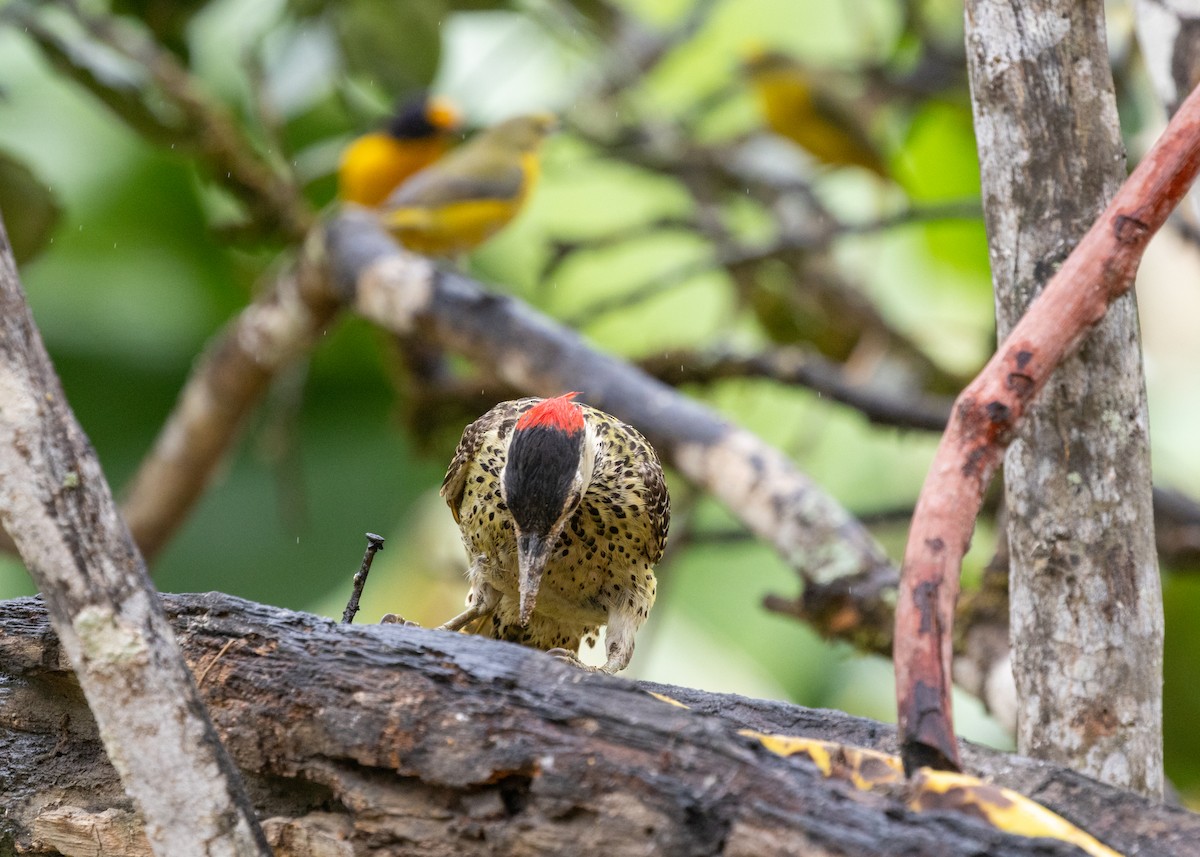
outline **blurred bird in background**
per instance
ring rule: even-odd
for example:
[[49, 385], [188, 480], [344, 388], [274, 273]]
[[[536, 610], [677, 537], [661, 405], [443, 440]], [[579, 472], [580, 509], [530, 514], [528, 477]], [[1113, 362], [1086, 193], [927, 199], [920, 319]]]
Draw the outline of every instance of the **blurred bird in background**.
[[836, 167], [853, 166], [864, 168], [883, 178], [888, 178], [889, 171], [880, 153], [867, 132], [868, 122], [865, 107], [838, 91], [829, 73], [805, 66], [792, 57], [777, 51], [755, 50], [744, 63], [743, 68], [768, 126], [774, 132], [794, 142], [823, 164]]
[[473, 250], [512, 221], [522, 209], [540, 173], [540, 149], [543, 141], [558, 125], [550, 114], [532, 114], [513, 117], [483, 132], [404, 182], [383, 204], [380, 216], [385, 227], [407, 248], [427, 255], [456, 256]]
[[378, 206], [406, 179], [435, 162], [445, 154], [453, 142], [460, 126], [460, 116], [453, 104], [446, 99], [422, 93], [403, 104], [384, 129], [358, 137], [343, 151], [338, 172], [338, 192], [341, 200], [371, 207]]

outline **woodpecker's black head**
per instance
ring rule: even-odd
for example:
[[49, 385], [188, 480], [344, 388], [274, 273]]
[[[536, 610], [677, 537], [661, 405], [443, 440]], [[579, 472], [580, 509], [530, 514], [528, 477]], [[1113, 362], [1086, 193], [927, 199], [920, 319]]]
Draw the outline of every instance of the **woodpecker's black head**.
[[413, 140], [429, 138], [454, 131], [458, 127], [460, 120], [458, 112], [448, 100], [438, 97], [430, 97], [424, 92], [403, 104], [387, 125], [387, 131], [390, 136], [398, 140]]
[[540, 401], [519, 418], [511, 438], [501, 482], [505, 502], [515, 522], [517, 535], [521, 624], [526, 624], [532, 614], [545, 565], [565, 525], [577, 507], [591, 477], [591, 464], [584, 450], [588, 446], [582, 409], [570, 401], [578, 393], [569, 393], [562, 396]]

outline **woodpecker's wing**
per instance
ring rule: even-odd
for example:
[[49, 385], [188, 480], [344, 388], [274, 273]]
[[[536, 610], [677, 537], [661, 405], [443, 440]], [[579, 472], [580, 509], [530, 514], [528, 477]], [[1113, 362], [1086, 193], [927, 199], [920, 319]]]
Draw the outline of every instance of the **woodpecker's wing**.
[[456, 522], [460, 523], [460, 510], [469, 466], [479, 455], [481, 449], [490, 441], [503, 446], [512, 430], [518, 417], [539, 400], [531, 397], [502, 403], [494, 407], [465, 428], [448, 469], [439, 492], [448, 505]]
[[651, 536], [647, 544], [647, 554], [652, 564], [657, 564], [662, 557], [668, 534], [670, 518], [670, 500], [663, 470], [657, 454], [651, 445], [643, 440], [648, 455], [642, 464], [642, 479], [647, 488], [646, 511], [653, 524]]
[[636, 518], [648, 528], [641, 531], [643, 538], [642, 549], [651, 566], [657, 564], [663, 553], [669, 529], [670, 503], [668, 490], [659, 456], [647, 439], [634, 427], [602, 411], [587, 405], [581, 405], [589, 419], [601, 434], [607, 433], [617, 435], [621, 438], [616, 447], [626, 449], [629, 458], [636, 462], [635, 470], [627, 470], [632, 462], [626, 461], [609, 470], [605, 484], [608, 490], [613, 490], [617, 483], [624, 483], [627, 490], [632, 490], [640, 507]]

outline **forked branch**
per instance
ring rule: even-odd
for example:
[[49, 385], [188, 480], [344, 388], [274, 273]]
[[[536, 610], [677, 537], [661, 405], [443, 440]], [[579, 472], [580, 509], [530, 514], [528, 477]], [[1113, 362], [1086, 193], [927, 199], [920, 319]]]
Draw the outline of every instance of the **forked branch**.
[[1091, 328], [1103, 317], [1110, 303], [1129, 289], [1147, 243], [1187, 191], [1200, 168], [1200, 92], [1191, 93], [1160, 138], [978, 376], [958, 398], [918, 501], [903, 565], [893, 653], [896, 670], [898, 709], [906, 767], [910, 770], [923, 765], [945, 768], [960, 767], [950, 708], [950, 677], [953, 611], [959, 588], [960, 568], [985, 491], [1022, 416], [1060, 361], [1077, 347]]

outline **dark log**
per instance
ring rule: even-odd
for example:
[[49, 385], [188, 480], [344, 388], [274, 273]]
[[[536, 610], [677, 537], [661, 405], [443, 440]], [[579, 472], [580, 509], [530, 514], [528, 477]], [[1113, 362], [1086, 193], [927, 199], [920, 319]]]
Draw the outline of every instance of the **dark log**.
[[[900, 794], [865, 793], [821, 776], [808, 762], [776, 756], [737, 730], [748, 727], [896, 749], [894, 728], [832, 712], [584, 673], [531, 649], [472, 636], [397, 626], [355, 626], [213, 594], [165, 597], [165, 607], [222, 737], [245, 775], [277, 855], [424, 854], [783, 855], [1063, 855], [1080, 853], [1065, 844], [1006, 835], [969, 816], [908, 811]], [[0, 603], [0, 790], [0, 851], [34, 847], [47, 854], [69, 835], [91, 837], [88, 854], [143, 853], [128, 845], [103, 850], [94, 843], [125, 843], [139, 827], [98, 742], [94, 725], [37, 598]], [[967, 763], [1002, 783], [1026, 790], [1117, 848], [1141, 855], [1200, 855], [1200, 818], [1106, 786], [1054, 766], [968, 747]], [[688, 710], [662, 702], [645, 691], [665, 693], [692, 707]]]

